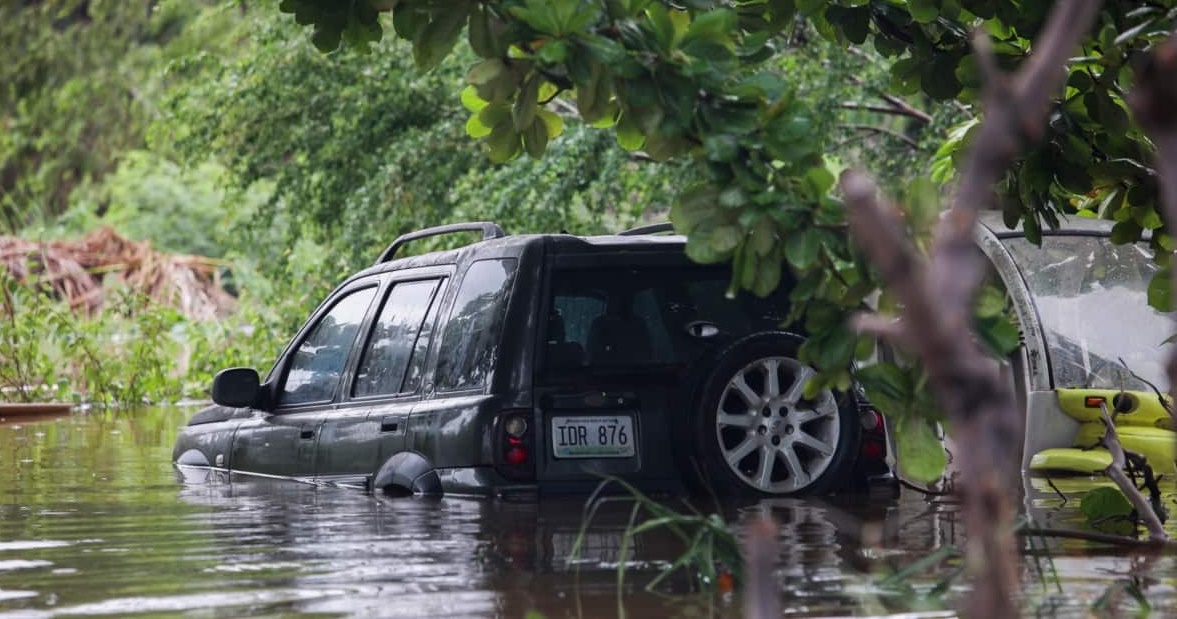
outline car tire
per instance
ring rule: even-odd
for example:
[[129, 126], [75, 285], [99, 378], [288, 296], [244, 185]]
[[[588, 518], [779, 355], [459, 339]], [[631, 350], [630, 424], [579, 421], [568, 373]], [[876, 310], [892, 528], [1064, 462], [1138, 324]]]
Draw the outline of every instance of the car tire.
[[733, 343], [717, 356], [712, 367], [705, 371], [697, 395], [692, 427], [694, 450], [699, 466], [695, 466], [698, 480], [709, 493], [726, 496], [772, 497], [828, 493], [848, 484], [862, 431], [853, 394], [825, 390], [812, 399], [803, 398], [802, 389], [815, 370], [799, 361], [797, 353], [804, 338], [784, 331], [752, 334]]

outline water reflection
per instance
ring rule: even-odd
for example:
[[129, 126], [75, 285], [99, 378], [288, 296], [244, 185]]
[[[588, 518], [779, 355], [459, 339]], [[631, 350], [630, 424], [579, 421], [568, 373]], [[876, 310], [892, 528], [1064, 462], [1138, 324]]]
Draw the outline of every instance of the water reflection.
[[[581, 501], [524, 504], [465, 499], [389, 499], [349, 489], [252, 479], [181, 481], [169, 463], [171, 441], [186, 411], [157, 410], [134, 416], [81, 416], [0, 427], [0, 618], [75, 616], [191, 616], [522, 617], [535, 610], [547, 617], [739, 617], [739, 596], [701, 592], [691, 574], [680, 572], [653, 591], [644, 588], [685, 549], [685, 543], [666, 528], [627, 539], [630, 505], [616, 501], [600, 511], [584, 534], [582, 554], [570, 556], [584, 520]], [[777, 500], [725, 507], [723, 515], [741, 530], [754, 519], [770, 517], [779, 524], [779, 551], [773, 572], [786, 616], [858, 616], [920, 611], [934, 617], [952, 604], [961, 591], [949, 586], [946, 598], [924, 603], [918, 599], [960, 566], [956, 558], [937, 562], [905, 581], [911, 588], [880, 588], [880, 578], [950, 544], [961, 544], [954, 505], [906, 492], [902, 500], [846, 501]], [[1116, 608], [1133, 609], [1129, 585], [1143, 591], [1155, 608], [1177, 603], [1174, 557], [1137, 558], [1112, 554], [1075, 540], [1047, 540], [1063, 593], [1041, 585], [1053, 577], [1026, 561], [1027, 609], [1042, 616], [1085, 616], [1110, 584], [1122, 583]], [[1077, 499], [1065, 504], [1052, 492], [1028, 498], [1029, 506], [1054, 525], [1077, 517]]]

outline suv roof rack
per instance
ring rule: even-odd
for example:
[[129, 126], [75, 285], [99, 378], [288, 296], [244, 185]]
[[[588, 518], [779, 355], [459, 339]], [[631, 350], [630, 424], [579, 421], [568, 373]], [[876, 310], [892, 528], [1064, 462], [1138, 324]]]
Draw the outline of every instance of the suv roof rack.
[[674, 231], [673, 225], [669, 222], [661, 222], [657, 223], [647, 224], [628, 229], [617, 234], [620, 236], [633, 236], [655, 234]]
[[467, 222], [435, 226], [404, 234], [396, 238], [380, 255], [375, 264], [380, 264], [391, 260], [399, 248], [409, 242], [429, 237], [450, 234], [460, 232], [481, 232], [483, 241], [502, 237], [506, 235], [502, 227], [492, 222], [482, 221], [478, 222]]

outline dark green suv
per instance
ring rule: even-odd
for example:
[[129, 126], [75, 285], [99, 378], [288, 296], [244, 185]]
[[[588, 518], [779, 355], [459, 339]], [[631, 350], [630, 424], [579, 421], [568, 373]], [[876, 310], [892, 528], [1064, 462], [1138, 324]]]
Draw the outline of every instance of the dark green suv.
[[[211, 388], [215, 405], [196, 413], [175, 442], [174, 462], [188, 473], [208, 470], [358, 485], [389, 493], [451, 493], [518, 497], [591, 492], [606, 475], [618, 476], [649, 492], [766, 496], [834, 492], [892, 480], [883, 418], [855, 393], [824, 392], [810, 400], [802, 389], [812, 370], [795, 359], [803, 335], [781, 329], [789, 308], [789, 281], [768, 297], [728, 296], [729, 267], [695, 264], [684, 255], [684, 237], [665, 234], [666, 225], [607, 236], [505, 235], [498, 225], [483, 222], [433, 227], [397, 238], [372, 266], [348, 278], [317, 308], [262, 382], [255, 369], [233, 368], [218, 373]], [[468, 231], [482, 232], [482, 241], [457, 249], [395, 259], [404, 243], [427, 237]]]

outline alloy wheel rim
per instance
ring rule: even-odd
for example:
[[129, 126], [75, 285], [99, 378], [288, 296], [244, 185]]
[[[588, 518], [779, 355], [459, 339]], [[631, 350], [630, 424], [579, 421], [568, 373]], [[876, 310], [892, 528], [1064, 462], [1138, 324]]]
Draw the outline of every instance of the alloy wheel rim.
[[804, 385], [816, 373], [813, 369], [790, 357], [764, 357], [749, 363], [733, 375], [719, 398], [715, 419], [715, 435], [722, 458], [730, 472], [751, 488], [771, 495], [795, 492], [809, 486], [828, 469], [835, 456], [840, 433], [838, 404], [833, 394], [828, 388], [812, 398], [804, 398]]

